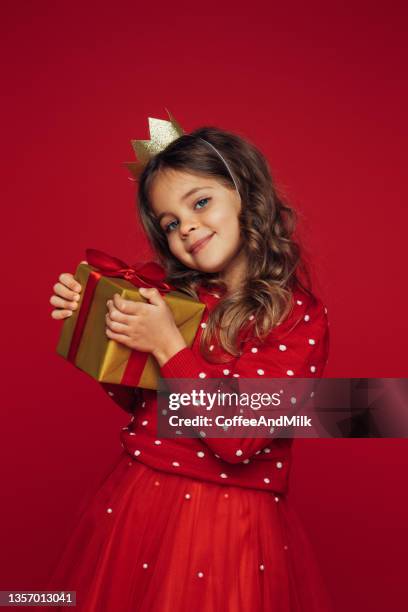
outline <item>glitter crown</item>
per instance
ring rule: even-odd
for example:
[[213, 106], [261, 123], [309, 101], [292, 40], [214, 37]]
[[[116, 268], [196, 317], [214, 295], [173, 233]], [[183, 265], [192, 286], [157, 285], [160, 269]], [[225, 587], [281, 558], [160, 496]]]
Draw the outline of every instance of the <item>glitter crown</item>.
[[150, 137], [150, 140], [130, 140], [137, 159], [137, 162], [124, 162], [124, 164], [137, 181], [143, 170], [151, 158], [163, 150], [172, 142], [184, 134], [185, 132], [171, 114], [166, 108], [170, 121], [148, 117]]

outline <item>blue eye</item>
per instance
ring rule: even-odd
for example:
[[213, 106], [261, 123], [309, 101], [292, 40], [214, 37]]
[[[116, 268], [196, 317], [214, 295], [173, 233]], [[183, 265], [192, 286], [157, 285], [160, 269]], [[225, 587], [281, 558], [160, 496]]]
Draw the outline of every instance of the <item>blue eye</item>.
[[172, 222], [165, 226], [165, 232], [168, 233], [172, 231], [172, 229], [170, 229], [173, 224], [177, 222], [175, 221]]
[[209, 200], [209, 198], [204, 198], [200, 200], [195, 204], [197, 205], [201, 203], [199, 202], [205, 202], [203, 201], [208, 202]]
[[[177, 223], [177, 221], [173, 221], [171, 222], [165, 226], [164, 231], [165, 229], [165, 233], [169, 233], [173, 231], [174, 227], [171, 226], [174, 226], [172, 225]], [[198, 205], [203, 202], [205, 202], [204, 206], [200, 206], [199, 209], [200, 211], [205, 205], [206, 207], [207, 203], [211, 198], [202, 198], [194, 204], [194, 208]]]

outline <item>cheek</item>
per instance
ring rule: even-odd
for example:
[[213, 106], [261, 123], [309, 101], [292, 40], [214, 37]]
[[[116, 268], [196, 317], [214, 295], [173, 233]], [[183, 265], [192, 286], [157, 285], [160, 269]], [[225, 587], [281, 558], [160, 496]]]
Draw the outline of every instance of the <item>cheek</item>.
[[183, 245], [176, 235], [172, 236], [169, 236], [168, 241], [168, 245], [169, 249], [174, 256], [180, 259], [188, 257], [188, 254], [187, 254]]
[[216, 232], [221, 234], [224, 236], [233, 237], [237, 235], [239, 236], [240, 231], [239, 224], [238, 214], [234, 213], [229, 209], [223, 208], [215, 211], [211, 211], [211, 214], [206, 217], [206, 223], [213, 228]]

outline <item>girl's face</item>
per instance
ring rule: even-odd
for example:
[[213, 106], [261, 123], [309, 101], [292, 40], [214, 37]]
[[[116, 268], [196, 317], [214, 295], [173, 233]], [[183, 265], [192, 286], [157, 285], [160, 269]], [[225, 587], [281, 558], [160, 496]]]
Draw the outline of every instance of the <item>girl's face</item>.
[[227, 189], [218, 180], [178, 170], [166, 169], [155, 178], [150, 193], [153, 211], [158, 219], [163, 232], [167, 237], [169, 248], [173, 255], [187, 267], [209, 273], [226, 271], [233, 263], [242, 245], [238, 218], [241, 208], [240, 198], [235, 189]]

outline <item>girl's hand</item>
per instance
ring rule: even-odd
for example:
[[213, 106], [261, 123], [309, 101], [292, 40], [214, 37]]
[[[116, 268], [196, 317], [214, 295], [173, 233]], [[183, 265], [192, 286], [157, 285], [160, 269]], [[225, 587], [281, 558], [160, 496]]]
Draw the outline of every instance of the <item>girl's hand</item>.
[[148, 299], [150, 303], [138, 302], [122, 298], [117, 294], [113, 295], [113, 300], [108, 300], [107, 304], [109, 311], [106, 315], [106, 333], [109, 338], [121, 343], [132, 349], [152, 353], [161, 365], [177, 352], [187, 346], [184, 339], [176, 325], [171, 310], [156, 288], [140, 288], [141, 296]]
[[[51, 317], [55, 319], [63, 319], [72, 315], [72, 312], [78, 308], [78, 304], [80, 297], [79, 293], [82, 289], [81, 285], [76, 281], [73, 274], [69, 273], [62, 273], [59, 277], [59, 281], [53, 287], [54, 293], [49, 300], [52, 305], [58, 307], [51, 312]], [[81, 262], [87, 264], [86, 260]]]

